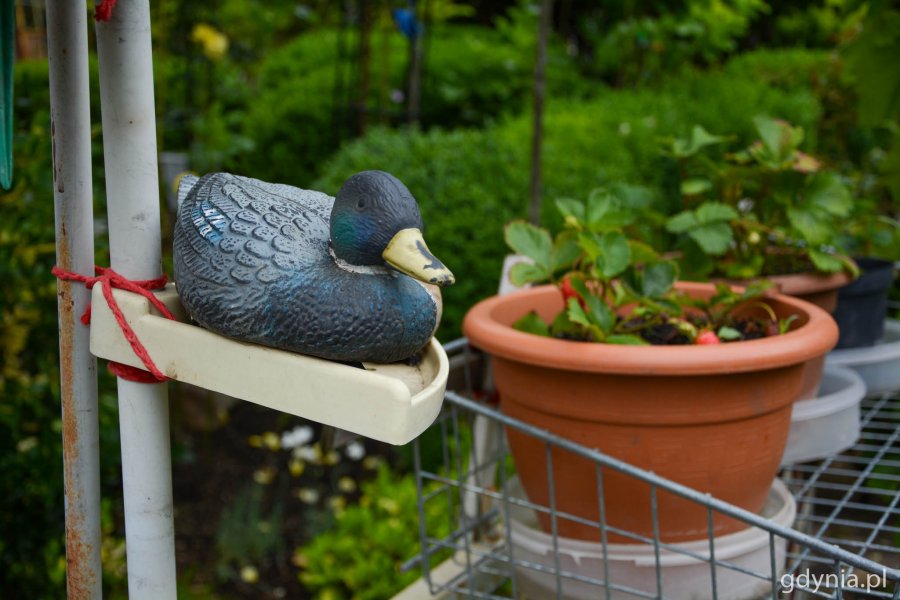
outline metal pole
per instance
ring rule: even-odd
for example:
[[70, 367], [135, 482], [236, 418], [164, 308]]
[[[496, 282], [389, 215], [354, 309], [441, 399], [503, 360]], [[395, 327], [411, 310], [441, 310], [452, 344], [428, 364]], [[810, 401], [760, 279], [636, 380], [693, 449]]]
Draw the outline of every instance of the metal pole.
[[[102, 594], [99, 433], [96, 362], [89, 349], [89, 329], [76, 320], [90, 303], [90, 292], [79, 284], [59, 280], [58, 285], [58, 302], [65, 499], [67, 586], [69, 600], [100, 599]], [[46, 6], [48, 43], [57, 263], [62, 269], [92, 276], [94, 268], [89, 82], [86, 11], [83, 4], [66, 0], [50, 0]]]
[[[112, 269], [131, 279], [152, 279], [161, 274], [161, 242], [156, 133], [150, 28], [149, 0], [118, 0], [109, 21], [96, 23], [98, 51], [111, 260]], [[119, 379], [118, 384], [129, 589], [129, 600], [175, 600], [176, 580], [172, 488], [167, 389], [165, 385], [137, 383]]]

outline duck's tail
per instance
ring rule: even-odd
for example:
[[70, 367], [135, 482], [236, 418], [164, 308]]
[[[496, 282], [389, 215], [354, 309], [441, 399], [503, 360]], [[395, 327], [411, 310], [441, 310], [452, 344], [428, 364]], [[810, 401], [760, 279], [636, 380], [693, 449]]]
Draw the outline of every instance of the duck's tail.
[[176, 191], [179, 208], [191, 190], [197, 183], [199, 181], [199, 177], [194, 174], [189, 172], [185, 172], [177, 177], [174, 182], [174, 186]]

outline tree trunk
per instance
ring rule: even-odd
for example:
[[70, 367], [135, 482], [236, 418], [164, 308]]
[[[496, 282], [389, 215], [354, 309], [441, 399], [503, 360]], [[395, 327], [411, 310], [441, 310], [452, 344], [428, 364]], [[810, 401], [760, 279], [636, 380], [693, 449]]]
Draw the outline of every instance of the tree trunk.
[[541, 165], [543, 128], [543, 113], [546, 88], [546, 62], [547, 46], [552, 15], [553, 0], [542, 0], [540, 9], [539, 26], [536, 47], [536, 57], [533, 92], [534, 99], [533, 114], [533, 128], [531, 164], [530, 199], [529, 220], [535, 224], [540, 223], [542, 175]]

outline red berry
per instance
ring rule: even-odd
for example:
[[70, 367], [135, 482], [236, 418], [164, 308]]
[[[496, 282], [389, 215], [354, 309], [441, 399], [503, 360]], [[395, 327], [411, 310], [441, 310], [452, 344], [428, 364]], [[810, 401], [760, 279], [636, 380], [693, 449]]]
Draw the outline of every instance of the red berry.
[[576, 291], [572, 285], [571, 280], [567, 277], [561, 281], [559, 288], [562, 294], [564, 302], [567, 303], [570, 298], [576, 298], [583, 310], [586, 305], [580, 294]]
[[716, 334], [716, 333], [710, 330], [706, 330], [699, 334], [695, 339], [695, 343], [699, 345], [710, 345], [719, 344], [720, 340]]

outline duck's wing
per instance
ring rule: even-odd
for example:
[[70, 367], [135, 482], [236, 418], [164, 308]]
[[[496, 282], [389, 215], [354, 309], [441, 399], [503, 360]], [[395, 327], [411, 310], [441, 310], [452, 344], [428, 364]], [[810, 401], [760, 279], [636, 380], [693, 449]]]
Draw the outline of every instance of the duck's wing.
[[198, 180], [179, 207], [174, 243], [176, 278], [182, 294], [195, 287], [202, 294], [214, 293], [216, 304], [239, 302], [243, 304], [261, 301], [266, 287], [316, 259], [323, 249], [327, 252], [329, 217], [332, 199], [325, 194], [223, 173], [213, 173]]

